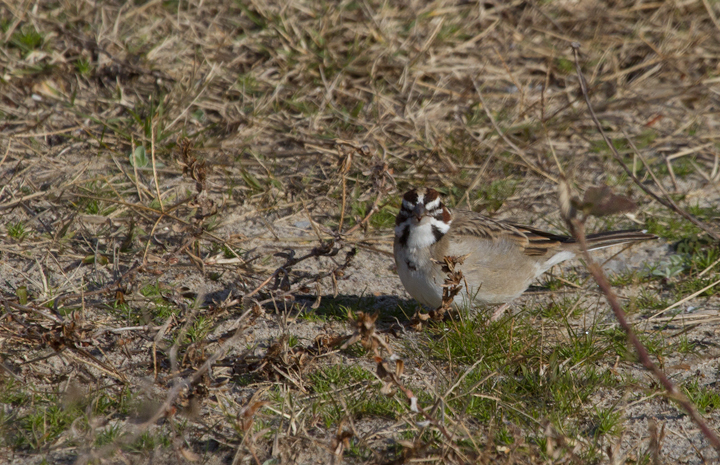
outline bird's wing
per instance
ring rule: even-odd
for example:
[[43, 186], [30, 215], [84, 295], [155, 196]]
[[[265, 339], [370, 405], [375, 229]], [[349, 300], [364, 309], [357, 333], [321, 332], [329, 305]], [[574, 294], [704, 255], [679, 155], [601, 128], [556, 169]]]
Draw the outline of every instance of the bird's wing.
[[555, 254], [566, 244], [573, 243], [572, 238], [546, 232], [529, 227], [494, 220], [478, 213], [465, 211], [456, 213], [451, 226], [453, 233], [459, 236], [469, 236], [495, 242], [505, 241], [515, 245], [522, 254], [533, 257], [543, 257]]

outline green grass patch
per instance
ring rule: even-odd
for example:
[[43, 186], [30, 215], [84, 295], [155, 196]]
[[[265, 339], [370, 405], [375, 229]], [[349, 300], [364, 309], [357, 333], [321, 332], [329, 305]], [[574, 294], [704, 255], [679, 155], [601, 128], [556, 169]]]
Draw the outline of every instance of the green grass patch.
[[[697, 245], [710, 243], [704, 236], [704, 234], [697, 226], [677, 215], [669, 215], [664, 212], [657, 212], [647, 218], [647, 226], [648, 232], [655, 234], [670, 241], [683, 241], [683, 243], [691, 243], [690, 247], [697, 247]], [[686, 207], [687, 211], [702, 221], [711, 223], [720, 218], [720, 208], [716, 207], [702, 207], [697, 204], [693, 204]]]
[[480, 187], [476, 193], [476, 199], [490, 212], [494, 212], [500, 209], [506, 200], [514, 194], [519, 183], [517, 180], [511, 179], [499, 179], [491, 182]]
[[71, 426], [80, 430], [89, 429], [88, 418], [107, 415], [128, 415], [134, 394], [127, 388], [118, 391], [101, 390], [93, 393], [83, 386], [71, 383], [66, 392], [31, 390], [9, 378], [0, 385], [0, 402], [6, 406], [0, 416], [0, 444], [15, 450], [36, 450], [43, 449], [54, 443], [63, 436], [73, 434], [70, 430]]
[[707, 414], [716, 410], [720, 405], [720, 393], [716, 388], [705, 385], [700, 385], [699, 380], [696, 378], [684, 383], [683, 389], [688, 397], [701, 414]]
[[16, 30], [11, 37], [9, 42], [12, 46], [21, 50], [25, 55], [35, 50], [42, 48], [45, 42], [45, 36], [33, 26], [29, 25], [24, 25]]
[[171, 438], [169, 435], [163, 432], [155, 432], [145, 431], [131, 444], [124, 447], [125, 450], [132, 452], [149, 452], [154, 450], [157, 448], [168, 448], [172, 443]]
[[9, 236], [13, 239], [18, 241], [22, 241], [29, 233], [25, 226], [23, 222], [18, 221], [16, 222], [11, 222], [6, 224], [6, 229]]
[[[312, 404], [313, 413], [320, 416], [328, 428], [337, 423], [348, 414], [357, 419], [368, 417], [380, 417], [394, 419], [407, 409], [406, 405], [391, 397], [381, 394], [378, 387], [371, 384], [376, 378], [366, 370], [356, 365], [334, 365], [321, 368], [308, 374], [307, 378], [310, 386], [316, 394], [320, 394], [320, 399]], [[342, 402], [337, 399], [342, 395]]]

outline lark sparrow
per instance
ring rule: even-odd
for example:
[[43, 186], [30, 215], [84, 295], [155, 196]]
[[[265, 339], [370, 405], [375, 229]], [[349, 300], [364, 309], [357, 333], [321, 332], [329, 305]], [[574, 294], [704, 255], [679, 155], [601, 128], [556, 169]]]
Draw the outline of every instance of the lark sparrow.
[[[445, 256], [468, 256], [460, 267], [468, 284], [470, 300], [465, 287], [455, 300], [456, 306], [474, 302], [485, 304], [497, 304], [506, 303], [521, 295], [536, 278], [555, 265], [573, 257], [579, 252], [578, 244], [570, 237], [552, 234], [529, 227], [494, 220], [472, 211], [457, 211], [453, 214], [445, 207], [437, 191], [429, 188], [412, 190], [404, 194], [401, 208], [396, 218], [394, 254], [399, 276], [408, 293], [418, 301], [433, 308], [438, 308], [442, 301], [442, 285], [446, 277], [437, 261], [441, 262]], [[634, 241], [654, 239], [654, 235], [639, 231], [611, 231], [587, 236], [588, 249], [593, 250]]]

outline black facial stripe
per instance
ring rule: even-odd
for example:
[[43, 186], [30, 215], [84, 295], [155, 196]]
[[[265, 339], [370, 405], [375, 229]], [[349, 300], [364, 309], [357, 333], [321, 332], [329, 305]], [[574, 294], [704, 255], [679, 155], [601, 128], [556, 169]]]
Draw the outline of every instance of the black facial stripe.
[[398, 226], [407, 220], [411, 215], [410, 213], [404, 210], [401, 210], [396, 217], [396, 226]]
[[399, 238], [399, 244], [403, 247], [407, 245], [407, 242], [409, 238], [410, 230], [410, 226], [406, 225], [403, 230], [401, 235]]
[[437, 242], [441, 240], [445, 233], [442, 232], [437, 226], [433, 225], [431, 229], [436, 241]]

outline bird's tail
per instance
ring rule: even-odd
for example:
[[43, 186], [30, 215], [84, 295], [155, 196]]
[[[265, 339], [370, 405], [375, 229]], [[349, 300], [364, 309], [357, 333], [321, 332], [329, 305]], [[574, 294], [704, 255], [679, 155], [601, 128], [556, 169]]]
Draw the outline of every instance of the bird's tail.
[[624, 230], [620, 231], [613, 231], [591, 234], [586, 236], [588, 251], [596, 250], [615, 245], [638, 241], [653, 240], [659, 238], [655, 235], [639, 230]]

